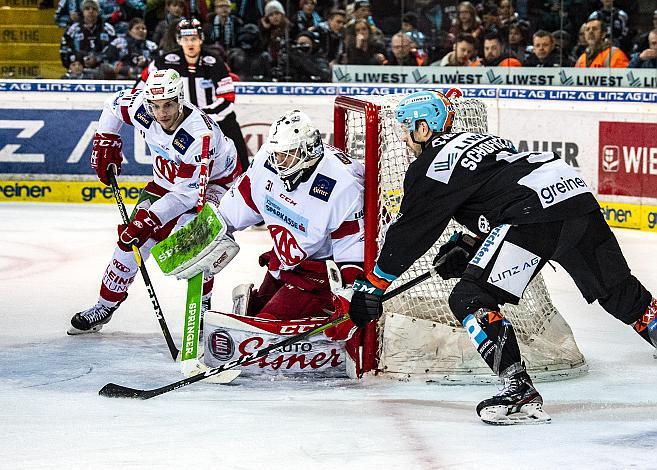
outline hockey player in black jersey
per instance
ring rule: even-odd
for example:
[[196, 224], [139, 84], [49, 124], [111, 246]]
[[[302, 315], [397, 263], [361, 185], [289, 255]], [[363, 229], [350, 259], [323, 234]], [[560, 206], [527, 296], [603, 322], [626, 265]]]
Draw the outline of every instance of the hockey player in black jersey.
[[549, 417], [542, 409], [543, 400], [526, 372], [512, 325], [503, 315], [500, 306], [506, 303], [517, 304], [527, 285], [549, 260], [557, 261], [570, 275], [588, 303], [596, 300], [607, 312], [628, 325], [653, 346], [657, 345], [657, 301], [632, 274], [617, 242], [602, 215], [598, 203], [584, 180], [555, 153], [518, 152], [510, 141], [493, 135], [450, 132], [454, 116], [453, 106], [444, 95], [431, 91], [420, 91], [409, 95], [400, 102], [396, 111], [408, 144], [419, 156], [409, 167], [404, 180], [404, 194], [398, 219], [390, 226], [373, 272], [355, 282], [350, 309], [351, 320], [359, 327], [380, 317], [382, 310], [381, 296], [387, 287], [434, 244], [452, 218], [477, 235], [477, 239], [458, 233], [442, 246], [434, 263], [438, 274], [445, 279], [460, 278], [449, 296], [450, 309], [467, 331], [478, 352], [505, 386], [500, 393], [478, 404], [477, 413], [488, 424], [512, 424], [550, 421]]
[[[149, 66], [148, 74], [155, 70], [168, 69], [174, 69], [180, 74], [184, 82], [186, 99], [212, 117], [219, 125], [223, 133], [234, 142], [243, 172], [247, 169], [249, 164], [247, 147], [234, 111], [235, 94], [233, 81], [224, 62], [219, 56], [203, 46], [204, 36], [201, 24], [196, 18], [188, 19], [182, 18], [178, 24], [176, 30], [176, 37], [180, 48], [167, 52], [153, 61]], [[147, 79], [142, 77], [143, 82]]]

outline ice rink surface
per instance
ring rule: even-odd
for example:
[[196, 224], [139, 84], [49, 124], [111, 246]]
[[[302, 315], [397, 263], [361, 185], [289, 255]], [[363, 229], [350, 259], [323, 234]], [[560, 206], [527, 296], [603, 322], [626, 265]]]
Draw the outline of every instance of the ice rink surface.
[[[657, 364], [650, 347], [629, 328], [606, 314], [597, 304], [587, 305], [563, 270], [543, 269], [554, 302], [570, 325], [591, 369], [586, 376], [561, 382], [537, 384], [554, 422], [538, 426], [491, 427], [482, 423], [474, 413], [477, 402], [497, 392], [496, 386], [442, 386], [369, 377], [359, 382], [346, 379], [317, 381], [239, 379], [227, 386], [198, 383], [147, 401], [102, 398], [96, 394], [107, 381], [140, 388], [152, 388], [180, 379], [179, 367], [170, 358], [140, 276], [135, 280], [128, 299], [100, 334], [75, 337], [65, 335], [72, 314], [96, 302], [100, 279], [114, 245], [119, 214], [114, 205], [4, 204], [0, 208], [0, 468], [82, 468], [361, 469], [432, 469], [453, 468], [580, 469], [657, 468]], [[237, 235], [243, 251], [217, 279], [212, 308], [222, 311], [230, 310], [230, 291], [237, 282], [259, 282], [264, 272], [256, 264], [257, 255], [269, 248], [267, 232], [249, 231]], [[615, 230], [632, 270], [654, 294], [657, 290], [657, 235], [627, 230]], [[174, 339], [180, 344], [185, 284], [162, 276], [153, 262], [147, 265]]]

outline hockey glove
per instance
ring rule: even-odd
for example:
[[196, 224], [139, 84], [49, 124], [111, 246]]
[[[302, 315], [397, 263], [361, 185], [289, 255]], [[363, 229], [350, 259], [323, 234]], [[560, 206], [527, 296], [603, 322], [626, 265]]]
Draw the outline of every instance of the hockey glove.
[[140, 208], [137, 211], [133, 219], [122, 232], [119, 237], [120, 242], [129, 252], [131, 244], [138, 247], [142, 246], [148, 239], [152, 237], [155, 230], [160, 227], [161, 223], [157, 216], [146, 209]]
[[434, 259], [433, 264], [436, 271], [443, 279], [460, 278], [467, 267], [469, 261], [479, 248], [484, 241], [460, 232], [455, 232], [446, 243], [441, 246], [437, 255]]
[[383, 314], [383, 307], [381, 298], [383, 294], [383, 290], [378, 288], [365, 278], [359, 278], [354, 281], [353, 288], [353, 294], [350, 305], [349, 312], [350, 318], [357, 327], [361, 328], [367, 325], [370, 321], [378, 319]]
[[122, 141], [120, 135], [109, 133], [96, 133], [93, 138], [91, 160], [91, 166], [96, 172], [100, 181], [106, 185], [110, 185], [109, 177], [107, 170], [110, 165], [114, 166], [114, 174], [119, 175], [121, 171], [122, 155]]

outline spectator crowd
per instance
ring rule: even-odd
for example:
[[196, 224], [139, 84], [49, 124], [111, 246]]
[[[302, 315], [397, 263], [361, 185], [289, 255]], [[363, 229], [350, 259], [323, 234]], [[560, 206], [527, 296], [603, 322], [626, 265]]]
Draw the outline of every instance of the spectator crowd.
[[175, 29], [182, 18], [197, 18], [202, 25], [205, 46], [225, 62], [235, 78], [246, 81], [329, 82], [333, 64], [436, 66], [614, 67], [657, 68], [657, 10], [653, 15], [651, 24], [639, 28], [635, 2], [571, 0], [487, 0], [479, 1], [425, 0], [166, 0], [58, 0], [55, 22], [64, 29], [60, 50], [61, 60], [68, 73], [62, 78], [125, 79], [137, 80], [152, 61], [180, 49]]

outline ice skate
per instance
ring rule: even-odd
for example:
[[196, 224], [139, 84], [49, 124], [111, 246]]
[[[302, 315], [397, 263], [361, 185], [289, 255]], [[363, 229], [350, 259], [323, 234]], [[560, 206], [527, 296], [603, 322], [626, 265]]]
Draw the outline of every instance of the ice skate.
[[504, 387], [498, 394], [479, 403], [476, 411], [484, 423], [495, 425], [536, 424], [550, 423], [551, 418], [542, 408], [543, 400], [539, 392], [535, 389], [527, 372], [522, 371], [504, 379]]
[[103, 325], [109, 322], [113, 314], [122, 303], [122, 301], [113, 306], [108, 306], [98, 303], [86, 310], [75, 314], [71, 320], [71, 326], [67, 332], [68, 335], [75, 335], [98, 332], [102, 329]]

